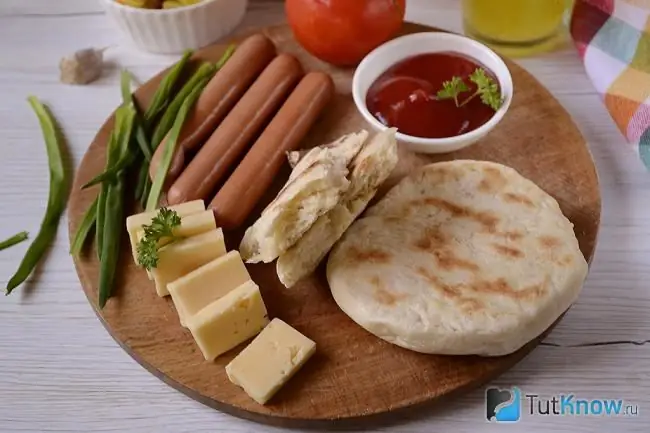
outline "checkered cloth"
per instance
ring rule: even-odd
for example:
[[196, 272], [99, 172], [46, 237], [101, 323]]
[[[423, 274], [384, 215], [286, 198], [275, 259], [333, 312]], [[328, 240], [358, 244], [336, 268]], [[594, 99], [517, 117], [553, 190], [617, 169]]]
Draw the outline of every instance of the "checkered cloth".
[[601, 94], [608, 110], [619, 129], [636, 148], [645, 165], [650, 169], [650, 0], [576, 0], [571, 22], [571, 33], [585, 64], [586, 70], [596, 88]]

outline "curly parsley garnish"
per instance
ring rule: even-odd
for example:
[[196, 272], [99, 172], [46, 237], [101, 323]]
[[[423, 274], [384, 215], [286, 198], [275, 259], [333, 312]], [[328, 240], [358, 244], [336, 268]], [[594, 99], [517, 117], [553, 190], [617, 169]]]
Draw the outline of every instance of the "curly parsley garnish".
[[495, 112], [499, 109], [503, 102], [498, 84], [492, 78], [486, 74], [485, 69], [478, 68], [469, 76], [469, 80], [475, 84], [477, 88], [471, 95], [462, 100], [460, 98], [461, 93], [465, 93], [471, 90], [461, 77], [455, 76], [450, 80], [443, 82], [443, 89], [439, 90], [436, 95], [438, 100], [453, 99], [457, 107], [462, 107], [477, 96], [479, 96], [483, 104], [490, 106]]
[[161, 246], [161, 240], [165, 240], [167, 244], [175, 241], [181, 239], [173, 234], [175, 228], [181, 226], [181, 219], [177, 212], [163, 207], [159, 210], [157, 215], [152, 219], [151, 224], [143, 226], [144, 235], [137, 245], [138, 264], [145, 269], [150, 270], [157, 267], [159, 258], [158, 251]]

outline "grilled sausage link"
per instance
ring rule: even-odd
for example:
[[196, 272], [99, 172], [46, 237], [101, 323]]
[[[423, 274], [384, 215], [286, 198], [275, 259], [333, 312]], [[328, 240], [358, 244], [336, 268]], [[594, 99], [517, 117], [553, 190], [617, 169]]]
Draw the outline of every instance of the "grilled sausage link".
[[272, 61], [223, 121], [170, 188], [167, 194], [167, 199], [170, 204], [176, 204], [197, 199], [211, 199], [215, 190], [219, 186], [248, 149], [257, 135], [274, 115], [303, 75], [303, 71], [299, 62], [293, 55], [281, 54]]
[[330, 76], [320, 72], [311, 72], [303, 78], [285, 103], [210, 204], [210, 208], [214, 211], [217, 225], [229, 229], [237, 228], [245, 221], [270, 185], [286, 159], [286, 152], [296, 149], [334, 94], [334, 85]]
[[[170, 184], [179, 176], [185, 165], [186, 153], [193, 151], [203, 144], [263, 70], [276, 55], [276, 49], [270, 39], [260, 34], [256, 34], [244, 40], [236, 49], [232, 56], [209, 82], [194, 106], [182, 128], [169, 171], [166, 178], [166, 183]], [[159, 167], [163, 152], [165, 139], [155, 151], [150, 166], [149, 175], [153, 179]]]

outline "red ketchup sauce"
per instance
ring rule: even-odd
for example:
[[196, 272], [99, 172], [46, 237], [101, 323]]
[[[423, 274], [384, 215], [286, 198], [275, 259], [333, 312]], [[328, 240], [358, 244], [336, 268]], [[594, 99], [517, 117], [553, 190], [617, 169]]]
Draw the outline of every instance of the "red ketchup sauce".
[[436, 93], [443, 88], [443, 81], [449, 81], [454, 76], [460, 76], [471, 90], [461, 93], [458, 100], [462, 101], [474, 93], [476, 85], [469, 80], [469, 76], [478, 68], [483, 68], [488, 76], [497, 81], [494, 75], [482, 65], [471, 59], [454, 52], [425, 54], [408, 58], [394, 65], [379, 76], [369, 89], [366, 100], [367, 107], [372, 115], [385, 125], [398, 128], [399, 132], [411, 136], [427, 138], [444, 138], [456, 136], [475, 130], [486, 123], [495, 113], [493, 109], [482, 103], [478, 96], [462, 107], [457, 107], [453, 99], [437, 100]]

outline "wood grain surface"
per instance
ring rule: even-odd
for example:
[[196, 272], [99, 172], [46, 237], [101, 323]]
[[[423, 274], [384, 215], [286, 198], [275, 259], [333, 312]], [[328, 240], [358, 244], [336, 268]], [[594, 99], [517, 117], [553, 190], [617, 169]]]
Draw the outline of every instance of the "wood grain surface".
[[[457, 433], [549, 433], [646, 433], [650, 420], [650, 343], [642, 344], [650, 338], [650, 207], [647, 200], [650, 189], [650, 175], [615, 126], [587, 75], [574, 46], [568, 45], [552, 53], [516, 60], [550, 91], [574, 119], [592, 151], [598, 171], [603, 202], [601, 230], [589, 277], [578, 300], [551, 334], [521, 362], [485, 386], [519, 386], [523, 393], [549, 397], [570, 392], [582, 398], [622, 398], [640, 407], [638, 417], [530, 416], [526, 409], [520, 422], [506, 426], [485, 421], [485, 387], [478, 387], [442, 405], [375, 427], [364, 426], [364, 431], [408, 433], [452, 432]], [[205, 406], [162, 382], [135, 362], [108, 334], [90, 307], [68, 252], [68, 234], [65, 217], [53, 246], [28, 283], [0, 301], [0, 432], [15, 433], [69, 432], [172, 433], [278, 433], [296, 431], [252, 423]], [[119, 69], [126, 68], [143, 83], [178, 59], [174, 56], [153, 55], [139, 51], [119, 36], [98, 0], [1, 0], [0, 9], [0, 238], [4, 239], [21, 230], [37, 231], [48, 196], [47, 158], [37, 120], [25, 100], [28, 94], [36, 95], [51, 107], [67, 138], [69, 166], [78, 166], [99, 128], [121, 100], [119, 89]], [[86, 46], [110, 47], [105, 54], [109, 66], [100, 80], [89, 87], [70, 87], [58, 82], [58, 59]], [[408, 0], [407, 19], [462, 33], [461, 2], [457, 0]], [[240, 31], [285, 22], [281, 0], [252, 0]], [[16, 269], [29, 242], [0, 253], [0, 286], [4, 285]]]
[[[400, 409], [415, 407], [485, 383], [513, 365], [535, 347], [537, 340], [513, 355], [496, 358], [431, 356], [412, 352], [389, 344], [364, 331], [342, 313], [331, 297], [322, 270], [288, 291], [277, 280], [274, 263], [248, 266], [253, 279], [260, 287], [271, 317], [279, 317], [318, 343], [317, 353], [268, 405], [262, 406], [254, 402], [239, 388], [229, 382], [223, 367], [241, 350], [241, 346], [212, 362], [205, 362], [189, 332], [180, 326], [170, 299], [160, 299], [143, 271], [130, 262], [129, 243], [125, 240], [115, 296], [98, 315], [117, 342], [143, 366], [169, 384], [205, 404], [242, 417], [272, 424], [302, 426], [338, 421], [357, 422], [369, 417], [382, 419]], [[583, 254], [590, 260], [594, 250], [600, 217], [600, 194], [594, 165], [584, 139], [564, 109], [529, 73], [511, 62], [515, 93], [513, 104], [503, 121], [487, 139], [472, 147], [446, 155], [432, 156], [416, 155], [401, 148], [399, 164], [386, 188], [416, 167], [434, 161], [453, 159], [492, 160], [512, 166], [556, 198], [567, 216], [574, 224]], [[311, 147], [368, 126], [357, 111], [350, 94], [352, 71], [337, 69], [315, 60], [296, 44], [288, 27], [278, 26], [261, 30], [274, 41], [279, 51], [294, 53], [308, 70], [326, 70], [336, 82], [337, 95], [304, 142], [304, 147]], [[96, 190], [81, 191], [79, 187], [102, 171], [107, 140], [112, 124], [111, 120], [104, 125], [91, 145], [79, 168], [69, 206], [70, 234], [74, 233], [85, 211], [96, 195]], [[97, 300], [98, 266], [95, 254], [89, 254], [75, 263], [85, 292], [94, 308]], [[219, 44], [197, 52], [197, 59], [216, 61], [228, 45]], [[160, 75], [138, 89], [136, 96], [145, 107], [160, 79]], [[260, 207], [268, 203], [286, 179], [286, 171], [270, 190]], [[237, 248], [242, 233], [227, 233], [228, 248]], [[404, 33], [432, 30], [421, 26], [407, 24]]]

